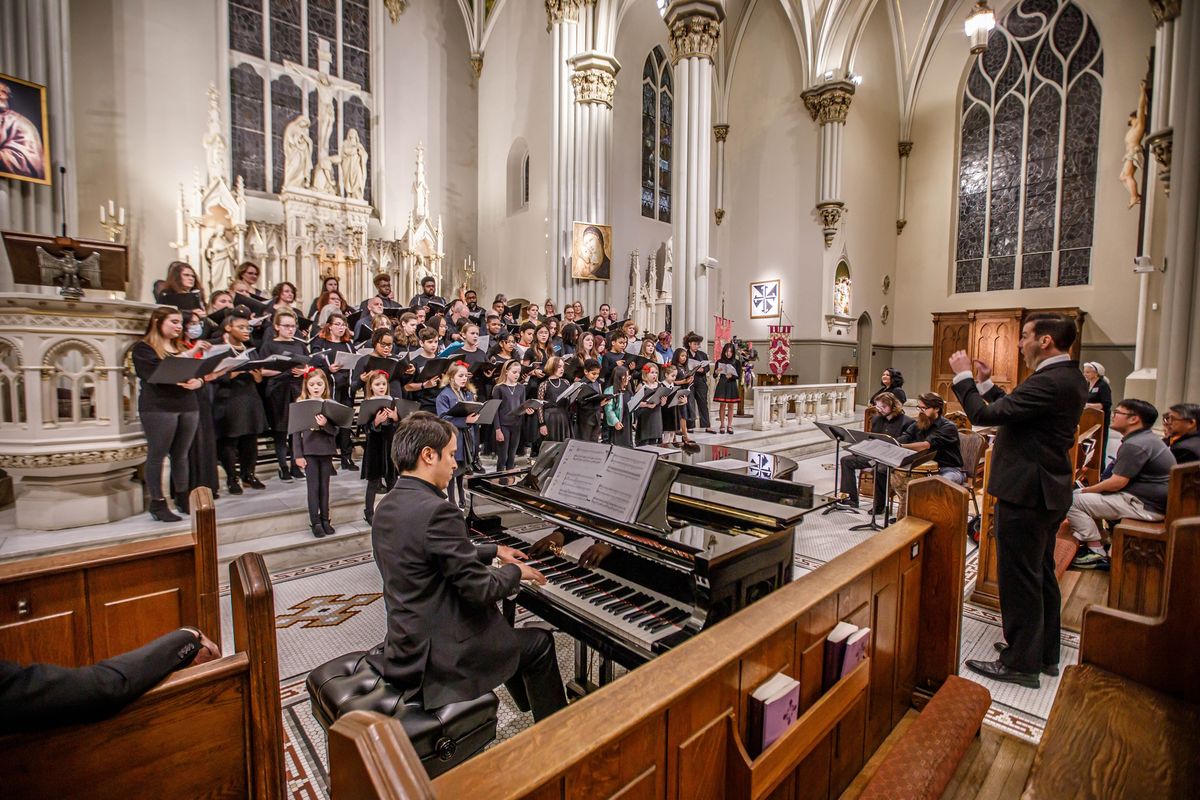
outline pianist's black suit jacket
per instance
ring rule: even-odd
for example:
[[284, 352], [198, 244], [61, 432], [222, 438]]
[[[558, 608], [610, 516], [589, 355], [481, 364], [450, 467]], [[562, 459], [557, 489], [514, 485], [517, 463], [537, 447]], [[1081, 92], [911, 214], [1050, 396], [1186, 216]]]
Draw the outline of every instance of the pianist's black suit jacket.
[[1032, 374], [1007, 396], [999, 386], [989, 392], [985, 402], [972, 378], [954, 384], [953, 389], [973, 425], [998, 425], [992, 458], [989, 493], [1001, 500], [1021, 506], [1059, 511], [1070, 508], [1073, 491], [1073, 468], [1070, 453], [1089, 388], [1075, 360], [1050, 365]]
[[515, 675], [521, 651], [517, 638], [498, 610], [497, 601], [517, 591], [521, 570], [513, 564], [494, 569], [488, 566], [497, 551], [494, 545], [476, 547], [469, 539], [462, 512], [429, 483], [403, 475], [377, 508], [372, 529], [373, 554], [383, 579], [388, 625], [383, 653], [370, 656], [373, 666], [408, 699], [420, 692], [423, 706], [428, 709], [481, 696]]

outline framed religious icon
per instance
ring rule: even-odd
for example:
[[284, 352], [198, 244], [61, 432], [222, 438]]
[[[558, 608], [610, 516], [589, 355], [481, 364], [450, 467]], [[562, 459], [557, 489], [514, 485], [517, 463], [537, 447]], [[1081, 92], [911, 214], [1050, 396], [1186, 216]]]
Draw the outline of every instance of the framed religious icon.
[[776, 280], [755, 282], [750, 283], [751, 303], [751, 318], [759, 318], [778, 317], [780, 313], [780, 281]]
[[612, 226], [574, 221], [573, 226], [572, 253], [572, 278], [580, 280], [611, 280], [612, 235]]
[[48, 139], [48, 117], [45, 87], [0, 73], [0, 177], [48, 185], [51, 181], [50, 157]]

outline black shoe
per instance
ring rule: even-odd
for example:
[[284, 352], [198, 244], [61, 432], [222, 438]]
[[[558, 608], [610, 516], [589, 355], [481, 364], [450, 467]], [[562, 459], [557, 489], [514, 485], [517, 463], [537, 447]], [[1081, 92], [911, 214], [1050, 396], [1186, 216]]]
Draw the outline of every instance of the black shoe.
[[292, 482], [293, 478], [290, 472], [285, 468], [281, 467], [279, 470], [279, 477], [281, 481], [286, 482]]
[[230, 495], [239, 495], [243, 494], [243, 487], [236, 481], [231, 481], [227, 483], [227, 490]]
[[179, 513], [185, 516], [190, 515], [189, 493], [185, 491], [186, 492], [178, 492], [174, 494], [174, 499], [175, 505]]
[[368, 525], [373, 525], [373, 511], [366, 509], [364, 509], [363, 517]]
[[1038, 673], [1026, 673], [1010, 668], [998, 659], [994, 661], [970, 660], [965, 661], [967, 668], [980, 675], [997, 681], [1011, 683], [1034, 689], [1040, 689], [1040, 679]]
[[[1060, 670], [1058, 664], [1044, 664], [1041, 665], [1041, 673], [1050, 676], [1058, 677]], [[1002, 642], [994, 642], [994, 648], [998, 653], [1002, 653], [1007, 647], [1006, 643]]]
[[305, 473], [300, 467], [293, 465], [290, 470], [290, 474], [292, 478], [301, 479], [305, 478]]
[[349, 470], [358, 470], [359, 466], [351, 458], [345, 457], [341, 459], [341, 464], [342, 468]]
[[182, 519], [172, 512], [169, 507], [165, 498], [160, 498], [156, 499], [152, 498], [148, 508], [148, 512], [154, 520], [164, 522], [176, 522]]
[[243, 479], [243, 483], [250, 488], [258, 490], [264, 490], [266, 487], [257, 477], [252, 475]]
[[311, 524], [311, 530], [314, 537], [318, 538], [322, 538], [326, 536], [327, 532], [321, 522], [316, 522]]
[[329, 520], [322, 520], [321, 525], [325, 531], [326, 535], [335, 535], [335, 530]]

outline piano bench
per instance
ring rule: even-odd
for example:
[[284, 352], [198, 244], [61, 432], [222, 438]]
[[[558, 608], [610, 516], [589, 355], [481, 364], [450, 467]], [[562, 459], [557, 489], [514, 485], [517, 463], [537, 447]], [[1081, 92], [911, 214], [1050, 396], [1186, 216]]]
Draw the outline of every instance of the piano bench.
[[951, 674], [926, 706], [887, 754], [859, 796], [858, 800], [935, 800], [940, 797], [955, 774], [959, 763], [979, 731], [984, 717], [991, 703], [990, 693], [981, 685]]
[[481, 751], [496, 737], [498, 698], [493, 691], [473, 700], [454, 703], [427, 711], [415, 703], [404, 703], [399, 691], [386, 682], [366, 658], [370, 653], [361, 651], [346, 654], [315, 668], [306, 680], [313, 715], [326, 732], [340, 716], [355, 710], [373, 711], [398, 719], [431, 778], [443, 773]]

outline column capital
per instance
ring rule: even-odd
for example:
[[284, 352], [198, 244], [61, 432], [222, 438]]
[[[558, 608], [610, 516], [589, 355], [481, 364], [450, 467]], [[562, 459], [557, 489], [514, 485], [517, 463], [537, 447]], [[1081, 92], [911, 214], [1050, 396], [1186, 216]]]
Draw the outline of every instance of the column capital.
[[587, 0], [545, 0], [545, 7], [547, 15], [547, 30], [549, 31], [555, 23], [564, 22], [578, 23], [580, 10]]
[[831, 81], [816, 86], [801, 93], [801, 97], [813, 120], [822, 125], [829, 123], [845, 123], [851, 101], [855, 91], [855, 85], [848, 81]]
[[484, 57], [482, 53], [472, 53], [469, 58], [469, 62], [476, 80], [480, 79], [484, 63]]
[[674, 65], [685, 58], [702, 58], [714, 61], [719, 45], [721, 24], [725, 18], [724, 4], [718, 0], [672, 0], [665, 15], [671, 41], [671, 60]]
[[898, 144], [898, 153], [901, 158], [906, 158], [910, 156], [913, 148], [913, 141], [900, 141]]
[[613, 56], [597, 51], [587, 51], [568, 59], [567, 63], [572, 69], [571, 82], [574, 92], [575, 102], [581, 104], [591, 103], [604, 105], [611, 108], [615, 91], [615, 77], [621, 68], [619, 63]]
[[724, 143], [727, 139], [729, 133], [730, 127], [728, 124], [718, 124], [713, 126], [714, 135], [717, 142]]
[[1146, 139], [1158, 165], [1158, 176], [1163, 184], [1165, 193], [1169, 196], [1170, 192], [1171, 164], [1173, 144], [1173, 128], [1167, 128], [1152, 134]]
[[1160, 26], [1166, 22], [1175, 20], [1181, 14], [1181, 0], [1149, 0], [1151, 11], [1155, 19], [1156, 26]]

